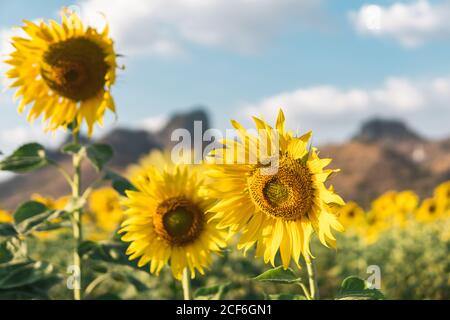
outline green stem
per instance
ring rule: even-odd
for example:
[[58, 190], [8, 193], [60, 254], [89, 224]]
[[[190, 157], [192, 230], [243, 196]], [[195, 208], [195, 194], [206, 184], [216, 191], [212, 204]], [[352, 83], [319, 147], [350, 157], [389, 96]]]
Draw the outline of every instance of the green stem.
[[[76, 282], [74, 286], [74, 300], [81, 300], [81, 274], [82, 276], [81, 267], [81, 258], [79, 254], [78, 249], [82, 241], [82, 225], [81, 221], [82, 211], [78, 210], [73, 213], [72, 222], [74, 242], [73, 261], [74, 265], [79, 273]], [[73, 154], [73, 160], [74, 174], [72, 188], [72, 196], [75, 201], [77, 201], [81, 195], [81, 166], [82, 158], [81, 154]], [[79, 137], [79, 133], [74, 133], [74, 143], [78, 143]]]
[[311, 296], [307, 288], [304, 284], [300, 282], [299, 285], [302, 289], [304, 294], [306, 295], [304, 296], [308, 299], [306, 300], [311, 300]]
[[310, 297], [312, 300], [316, 300], [320, 298], [319, 293], [318, 286], [316, 278], [316, 270], [315, 265], [312, 259], [307, 259], [306, 262], [307, 269], [309, 282], [310, 290]]
[[187, 268], [185, 268], [183, 272], [182, 282], [183, 294], [184, 300], [191, 300], [191, 287], [189, 273]]

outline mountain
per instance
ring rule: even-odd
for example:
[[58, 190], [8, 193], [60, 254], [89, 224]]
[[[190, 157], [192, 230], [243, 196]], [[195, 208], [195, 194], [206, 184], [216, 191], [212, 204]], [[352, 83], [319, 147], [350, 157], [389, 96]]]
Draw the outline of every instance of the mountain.
[[354, 200], [366, 207], [370, 204], [371, 200], [388, 190], [413, 190], [423, 197], [430, 196], [434, 187], [443, 181], [450, 180], [450, 138], [442, 141], [429, 141], [415, 132], [401, 121], [381, 119], [372, 119], [362, 124], [357, 134], [347, 143], [321, 146], [321, 156], [333, 158], [333, 166], [342, 170], [334, 177], [332, 182], [337, 190], [348, 200]]
[[[172, 131], [176, 129], [186, 129], [194, 140], [194, 124], [200, 122], [202, 125], [201, 131], [205, 131], [209, 128], [209, 119], [205, 111], [199, 109], [191, 112], [175, 114], [160, 131], [154, 132], [121, 128], [115, 129], [97, 141], [100, 143], [108, 143], [113, 147], [115, 156], [110, 164], [111, 168], [119, 172], [124, 172], [128, 165], [135, 163], [143, 156], [147, 154], [154, 149], [162, 149], [173, 145], [171, 138]], [[70, 193], [71, 192], [65, 181], [54, 167], [46, 167], [38, 171], [24, 175], [18, 175], [11, 179], [0, 184], [0, 208], [9, 210], [13, 210], [18, 204], [28, 199], [35, 193], [48, 196], [59, 197]], [[82, 167], [82, 186], [85, 187], [91, 183], [96, 177], [96, 173], [93, 167], [85, 161]], [[71, 168], [71, 160], [67, 155], [63, 155], [51, 149], [48, 153], [50, 157], [56, 161], [63, 167], [70, 172]]]
[[[348, 142], [320, 146], [320, 156], [334, 158], [330, 167], [342, 169], [330, 181], [346, 200], [354, 200], [367, 207], [374, 198], [388, 190], [401, 190], [410, 189], [419, 193], [422, 197], [430, 195], [434, 187], [439, 183], [450, 179], [450, 138], [438, 141], [430, 141], [422, 137], [399, 120], [372, 119], [362, 124], [358, 133]], [[205, 112], [200, 109], [174, 115], [163, 129], [156, 132], [120, 128], [112, 131], [98, 141], [111, 144], [115, 151], [115, 157], [111, 164], [112, 168], [123, 173], [128, 165], [135, 163], [144, 155], [154, 149], [171, 148], [177, 141], [171, 140], [174, 129], [185, 129], [193, 139], [196, 130], [198, 135], [210, 128], [209, 118]], [[71, 193], [64, 181], [54, 168], [45, 168], [31, 174], [17, 176], [10, 180], [0, 184], [0, 208], [11, 210], [21, 202], [30, 198], [33, 193], [56, 197]], [[83, 185], [85, 186], [93, 180], [97, 173], [86, 161], [83, 167]], [[71, 161], [69, 157], [50, 152], [53, 157], [64, 167], [70, 170]]]
[[421, 141], [425, 140], [416, 133], [405, 124], [399, 120], [374, 118], [376, 119], [371, 119], [364, 123], [358, 133], [354, 136], [353, 140], [367, 143], [378, 142], [386, 143], [388, 144], [396, 142], [402, 142]]

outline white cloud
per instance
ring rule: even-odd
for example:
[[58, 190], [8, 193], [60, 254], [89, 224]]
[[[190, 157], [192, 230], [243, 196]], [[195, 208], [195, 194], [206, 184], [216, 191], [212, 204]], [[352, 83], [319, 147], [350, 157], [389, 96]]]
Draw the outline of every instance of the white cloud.
[[164, 114], [158, 116], [146, 118], [138, 123], [137, 126], [138, 128], [146, 130], [152, 132], [156, 132], [164, 128], [164, 126], [168, 123], [169, 119], [168, 115]]
[[80, 3], [81, 13], [90, 23], [100, 27], [104, 25], [105, 20], [101, 13], [107, 17], [112, 33], [117, 42], [119, 49], [125, 54], [154, 54], [171, 55], [181, 53], [187, 44], [194, 44], [212, 47], [219, 47], [240, 52], [251, 52], [258, 49], [289, 25], [306, 25], [316, 23], [316, 19], [322, 0], [213, 0], [154, 0], [150, 1], [134, 0], [82, 0]]
[[317, 131], [320, 140], [342, 140], [355, 131], [358, 124], [369, 117], [374, 116], [397, 117], [410, 121], [420, 130], [433, 132], [439, 130], [442, 135], [442, 126], [432, 124], [433, 121], [443, 121], [440, 119], [450, 116], [450, 76], [423, 81], [404, 78], [392, 77], [387, 79], [379, 86], [375, 88], [356, 88], [344, 89], [329, 85], [323, 85], [303, 88], [270, 96], [258, 102], [241, 106], [241, 116], [258, 115], [271, 120], [281, 106], [288, 116], [287, 122], [294, 128], [300, 126], [306, 129], [313, 129]]
[[10, 153], [15, 149], [21, 145], [31, 142], [37, 142], [43, 145], [48, 148], [56, 148], [62, 143], [65, 138], [65, 134], [59, 130], [58, 133], [45, 133], [42, 127], [35, 125], [30, 126], [19, 126], [11, 128], [0, 130], [0, 151], [2, 151], [4, 155], [8, 155]]
[[[61, 145], [65, 138], [65, 133], [59, 132], [56, 134], [48, 133], [44, 133], [42, 128], [32, 125], [34, 126], [19, 126], [1, 130], [0, 133], [0, 149], [1, 153], [0, 158], [7, 156], [20, 146], [26, 143], [37, 142], [50, 149], [54, 149]], [[0, 172], [0, 183], [13, 177], [14, 177], [14, 174], [7, 172]]]
[[385, 37], [394, 39], [402, 45], [406, 47], [418, 47], [431, 40], [450, 38], [450, 0], [444, 0], [439, 3], [433, 3], [427, 0], [419, 0], [407, 3], [397, 2], [388, 6], [373, 5], [364, 5], [356, 12], [351, 12], [349, 15], [351, 21], [358, 32], [364, 35], [368, 35], [380, 37]]

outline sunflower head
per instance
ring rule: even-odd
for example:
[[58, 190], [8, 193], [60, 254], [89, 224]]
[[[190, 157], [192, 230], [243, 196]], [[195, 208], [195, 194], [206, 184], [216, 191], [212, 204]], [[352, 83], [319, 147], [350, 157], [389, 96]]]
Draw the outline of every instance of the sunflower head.
[[445, 212], [443, 205], [439, 201], [441, 200], [437, 198], [432, 197], [434, 198], [428, 198], [422, 201], [422, 202], [418, 209], [417, 208], [416, 217], [417, 221], [423, 222], [425, 223], [435, 221], [443, 216]]
[[292, 132], [285, 131], [285, 117], [280, 109], [275, 129], [259, 118], [254, 118], [258, 134], [252, 134], [237, 122], [232, 122], [239, 136], [239, 141], [225, 139], [222, 143], [224, 147], [214, 150], [210, 155], [210, 175], [213, 179], [211, 186], [214, 195], [221, 200], [212, 208], [216, 213], [215, 217], [219, 222], [219, 227], [242, 233], [239, 247], [246, 251], [256, 243], [256, 255], [264, 257], [265, 261], [273, 264], [279, 248], [284, 268], [289, 265], [291, 258], [298, 264], [300, 255], [310, 258], [309, 243], [311, 234], [314, 230], [324, 245], [335, 245], [335, 238], [331, 232], [332, 228], [343, 232], [343, 228], [330, 208], [333, 204], [344, 205], [344, 201], [331, 189], [324, 185], [330, 175], [338, 170], [324, 169], [332, 160], [319, 158], [317, 150], [309, 145], [311, 132], [296, 138]]
[[105, 187], [93, 191], [89, 198], [88, 205], [89, 203], [89, 213], [86, 217], [93, 230], [93, 236], [90, 238], [104, 239], [110, 237], [113, 232], [116, 231], [123, 219], [123, 212], [120, 203], [120, 196], [113, 188]]
[[365, 228], [366, 224], [366, 214], [364, 210], [356, 202], [350, 201], [343, 206], [335, 207], [336, 213], [338, 216], [340, 221], [346, 229], [361, 230]]
[[108, 26], [101, 33], [90, 27], [84, 27], [80, 19], [76, 14], [63, 10], [61, 25], [54, 21], [35, 23], [26, 21], [22, 28], [28, 37], [12, 37], [12, 44], [15, 50], [5, 62], [12, 66], [5, 76], [14, 80], [10, 87], [18, 87], [16, 97], [23, 97], [19, 106], [19, 112], [23, 112], [27, 105], [32, 105], [27, 119], [31, 122], [43, 115], [49, 130], [55, 130], [61, 127], [65, 128], [74, 123], [74, 129], [79, 130], [81, 123], [86, 122], [88, 126], [88, 135], [92, 134], [95, 122], [102, 124], [103, 116], [107, 108], [115, 112], [114, 102], [110, 92], [111, 86], [115, 81], [117, 65], [113, 42], [108, 35]]
[[[127, 198], [122, 202], [126, 209], [125, 214], [127, 218], [122, 225], [120, 232], [124, 234], [121, 239], [130, 243], [127, 253], [131, 259], [140, 258], [138, 263], [140, 267], [150, 262], [150, 272], [158, 274], [165, 264], [170, 264], [174, 278], [181, 279], [183, 270], [187, 268], [191, 270], [191, 276], [194, 277], [196, 270], [204, 275], [204, 270], [211, 264], [211, 253], [218, 253], [225, 245], [226, 233], [217, 229], [217, 223], [210, 221], [212, 215], [210, 209], [215, 200], [208, 198], [206, 189], [200, 172], [192, 167], [184, 165], [170, 164], [170, 159], [166, 159], [167, 165], [162, 169], [147, 162], [145, 169], [134, 168], [140, 173], [132, 179], [139, 191], [127, 191]], [[154, 155], [154, 159], [164, 159], [163, 154]]]

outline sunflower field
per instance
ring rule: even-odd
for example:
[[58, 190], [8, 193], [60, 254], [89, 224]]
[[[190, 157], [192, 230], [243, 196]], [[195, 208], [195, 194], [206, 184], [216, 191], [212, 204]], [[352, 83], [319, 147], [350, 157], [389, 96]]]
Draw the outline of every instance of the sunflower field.
[[[192, 163], [189, 152], [175, 159], [171, 150], [154, 151], [120, 174], [107, 166], [114, 157], [113, 147], [90, 140], [97, 125], [101, 126], [106, 112], [115, 113], [116, 108], [112, 93], [117, 71], [126, 69], [120, 64], [107, 26], [103, 31], [85, 25], [75, 13], [63, 10], [60, 22], [52, 21], [37, 23], [26, 20], [22, 28], [27, 37], [13, 37], [11, 41], [15, 50], [5, 62], [11, 66], [6, 75], [19, 100], [18, 112], [23, 113], [28, 109], [28, 122], [42, 118], [48, 132], [67, 131], [73, 139], [61, 148], [60, 152], [72, 158], [72, 169], [63, 168], [41, 144], [31, 142], [21, 146], [0, 161], [0, 170], [25, 175], [45, 167], [53, 167], [56, 174], [62, 174], [72, 193], [56, 199], [38, 191], [13, 211], [0, 210], [0, 299], [252, 299], [285, 300], [346, 299], [357, 300], [380, 299], [450, 299], [450, 180], [430, 190], [431, 197], [422, 200], [411, 190], [389, 191], [372, 201], [368, 209], [343, 199], [329, 181], [340, 171], [331, 165], [333, 159], [320, 157], [320, 152], [312, 143], [312, 131], [294, 135], [296, 128], [285, 128], [285, 113], [280, 110], [273, 125], [254, 116], [257, 135], [237, 121], [231, 121], [239, 139], [224, 139], [199, 163]], [[82, 167], [87, 161], [96, 169], [97, 179], [84, 188]], [[87, 141], [80, 135], [84, 128], [87, 133]]]

